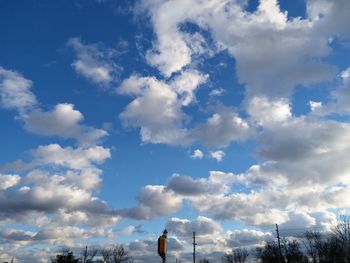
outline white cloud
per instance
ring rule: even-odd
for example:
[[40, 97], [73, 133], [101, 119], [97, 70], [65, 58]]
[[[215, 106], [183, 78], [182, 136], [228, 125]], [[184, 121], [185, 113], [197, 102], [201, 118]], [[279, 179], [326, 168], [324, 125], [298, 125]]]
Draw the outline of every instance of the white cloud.
[[216, 222], [213, 220], [209, 218], [201, 216], [200, 216], [196, 219], [191, 221], [186, 219], [174, 218], [169, 219], [166, 224], [165, 228], [173, 234], [186, 237], [186, 236], [190, 236], [192, 232], [196, 232], [198, 237], [199, 236], [218, 235], [222, 230], [221, 226]]
[[196, 196], [201, 195], [207, 194], [218, 195], [224, 194], [230, 192], [230, 188], [232, 184], [236, 182], [240, 182], [240, 177], [232, 173], [226, 173], [218, 171], [211, 171], [209, 178], [201, 178], [195, 179], [189, 176], [174, 174], [171, 176], [167, 184], [167, 188], [172, 190], [177, 194], [187, 197], [191, 199]]
[[209, 147], [224, 147], [229, 145], [233, 141], [241, 141], [246, 139], [251, 132], [248, 123], [244, 120], [233, 110], [227, 107], [221, 106], [214, 109], [214, 114], [208, 118], [206, 123], [194, 123], [192, 130], [186, 127], [189, 121], [189, 117], [183, 112], [183, 107], [188, 106], [194, 99], [194, 93], [198, 86], [206, 80], [207, 76], [202, 75], [197, 71], [185, 71], [168, 83], [158, 80], [153, 77], [143, 77], [133, 76], [123, 81], [117, 91], [120, 94], [133, 96], [135, 98], [120, 115], [125, 125], [136, 127], [140, 127], [140, 133], [142, 141], [156, 143], [163, 143], [175, 145], [186, 145], [197, 142]]
[[[41, 146], [31, 152], [31, 161], [26, 163], [19, 161], [13, 163], [10, 169], [21, 170], [22, 176], [14, 175], [0, 175], [0, 186], [1, 190], [0, 201], [0, 221], [3, 227], [0, 233], [0, 238], [14, 245], [23, 246], [23, 249], [29, 249], [33, 244], [37, 245], [74, 246], [76, 240], [98, 237], [112, 237], [116, 235], [111, 228], [120, 220], [118, 212], [96, 196], [101, 180], [101, 170], [96, 167], [110, 157], [109, 149], [98, 146], [81, 148], [63, 147], [57, 144]], [[44, 259], [49, 257], [52, 251], [47, 251], [40, 257]], [[22, 225], [29, 226], [34, 230], [29, 231], [22, 229]], [[13, 256], [19, 254], [12, 251]]]
[[171, 190], [167, 189], [163, 186], [159, 185], [147, 185], [141, 189], [138, 198], [139, 204], [136, 206], [130, 208], [122, 209], [118, 213], [124, 217], [142, 220], [149, 220], [157, 216], [161, 216], [170, 214], [181, 209], [182, 203], [183, 198], [175, 193]]
[[113, 60], [117, 53], [116, 50], [104, 47], [102, 44], [85, 44], [78, 38], [72, 38], [68, 40], [68, 45], [72, 47], [75, 51], [77, 53], [77, 57], [72, 64], [72, 66], [76, 71], [78, 73], [85, 77], [92, 82], [102, 87], [108, 87], [116, 78], [121, 69]]
[[34, 158], [35, 159], [31, 162], [35, 165], [42, 165], [51, 164], [64, 166], [73, 169], [83, 169], [90, 168], [93, 163], [101, 164], [107, 159], [111, 157], [110, 150], [101, 146], [94, 146], [87, 148], [77, 148], [67, 147], [63, 148], [57, 144], [51, 144], [46, 146], [40, 146], [32, 153]]
[[194, 151], [190, 157], [193, 159], [202, 159], [204, 155], [202, 151], [198, 149], [194, 150]]
[[341, 39], [349, 39], [350, 35], [350, 31], [348, 25], [349, 21], [349, 17], [347, 11], [350, 7], [349, 1], [343, 0], [334, 0], [330, 1], [324, 0], [307, 0], [307, 11], [308, 15], [312, 21], [317, 22], [317, 29], [323, 33], [331, 36], [332, 37], [338, 37]]
[[336, 112], [349, 114], [350, 112], [350, 108], [349, 104], [350, 98], [350, 67], [345, 70], [341, 72], [340, 77], [341, 75], [341, 86], [334, 90], [332, 94], [336, 102], [332, 105], [328, 105], [328, 107], [330, 107], [331, 112], [332, 110]]
[[314, 111], [312, 112], [316, 111], [322, 107], [322, 102], [310, 101], [309, 103], [311, 111]]
[[202, 194], [206, 192], [207, 190], [207, 186], [205, 181], [203, 180], [194, 180], [192, 177], [175, 174], [173, 175], [172, 175], [167, 185], [167, 188], [170, 189], [176, 193], [182, 195], [186, 195], [188, 196]]
[[218, 89], [213, 89], [209, 94], [209, 96], [223, 96], [225, 92], [225, 90], [221, 88], [216, 88]]
[[198, 141], [204, 145], [208, 147], [224, 147], [228, 146], [231, 142], [236, 141], [242, 141], [246, 139], [251, 133], [251, 131], [248, 123], [244, 120], [233, 110], [229, 108], [225, 107], [219, 107], [211, 117], [209, 117], [205, 123], [198, 124], [193, 130], [190, 135], [193, 139]]
[[156, 143], [179, 144], [185, 144], [186, 130], [182, 128], [182, 124], [185, 120], [186, 116], [181, 110], [181, 103], [178, 98], [176, 92], [168, 85], [151, 77], [142, 77], [132, 76], [121, 84], [117, 91], [119, 93], [136, 97], [126, 108], [120, 115], [120, 117], [126, 125], [128, 125], [141, 128], [140, 133], [142, 141]]
[[19, 183], [20, 179], [21, 179], [19, 175], [6, 175], [0, 174], [0, 190], [5, 190], [9, 188], [14, 186]]
[[247, 110], [253, 121], [260, 125], [271, 125], [276, 124], [280, 125], [289, 120], [292, 117], [290, 105], [287, 99], [270, 100], [266, 97], [254, 97], [249, 101], [248, 105]]
[[209, 152], [211, 158], [215, 159], [216, 161], [221, 162], [225, 156], [225, 152], [224, 152], [220, 150], [218, 151], [213, 151]]
[[106, 131], [86, 126], [81, 124], [84, 118], [82, 114], [77, 110], [75, 110], [73, 104], [63, 103], [65, 104], [57, 104], [52, 111], [44, 111], [40, 109], [35, 109], [25, 114], [21, 117], [25, 124], [25, 129], [31, 132], [42, 135], [49, 136], [59, 136], [65, 138], [72, 138], [77, 140], [81, 145], [91, 145], [97, 143], [100, 139], [108, 134]]
[[[191, 62], [191, 51], [185, 42], [183, 34], [178, 31], [177, 24], [173, 22], [183, 19], [186, 12], [191, 6], [189, 5], [176, 5], [176, 3], [170, 1], [160, 5], [151, 2], [142, 2], [146, 5], [150, 4], [154, 9], [151, 14], [151, 19], [153, 23], [154, 29], [157, 34], [157, 39], [152, 50], [148, 50], [146, 57], [149, 64], [158, 68], [163, 75], [170, 77], [173, 72], [180, 71], [183, 67]], [[174, 11], [171, 16], [168, 16], [170, 10]]]
[[[186, 42], [186, 33], [180, 30], [180, 25], [187, 22], [193, 23], [210, 32], [216, 45], [222, 49], [226, 49], [236, 58], [238, 79], [247, 86], [248, 96], [265, 95], [272, 96], [289, 95], [294, 86], [300, 84], [306, 85], [328, 79], [334, 74], [334, 69], [320, 60], [329, 54], [330, 49], [328, 45], [329, 32], [320, 31], [321, 22], [317, 20], [302, 19], [300, 18], [288, 20], [286, 12], [281, 12], [278, 2], [274, 0], [264, 0], [260, 2], [256, 11], [251, 13], [244, 10], [246, 5], [239, 1], [231, 1], [217, 0], [204, 3], [200, 0], [182, 1], [146, 1], [141, 1], [141, 6], [148, 11], [157, 37], [153, 50], [149, 50], [147, 55], [148, 61], [151, 65], [156, 67], [168, 78], [172, 73], [180, 70], [191, 63], [195, 52], [191, 50], [191, 45]], [[338, 21], [348, 21], [345, 15], [340, 19], [334, 19]], [[338, 9], [342, 4], [336, 4]], [[331, 24], [331, 19], [327, 20]]]
[[185, 71], [180, 75], [179, 75], [173, 79], [170, 83], [170, 86], [175, 90], [177, 94], [179, 94], [181, 102], [183, 106], [188, 106], [194, 99], [194, 93], [197, 88], [206, 81], [208, 77], [207, 75], [203, 75], [199, 72], [195, 70], [187, 70], [189, 71]]
[[26, 79], [20, 74], [14, 71], [4, 69], [4, 68], [0, 67], [0, 102], [1, 102], [0, 106], [7, 109], [15, 109], [21, 112], [34, 107], [38, 104], [34, 94], [31, 91], [32, 83], [30, 80]]
[[106, 131], [83, 125], [81, 123], [85, 117], [79, 111], [74, 109], [74, 105], [67, 103], [59, 103], [50, 111], [45, 111], [38, 107], [38, 103], [35, 96], [30, 90], [32, 86], [32, 81], [26, 79], [17, 72], [6, 70], [0, 67], [0, 98], [1, 106], [8, 109], [16, 109], [18, 112], [18, 118], [24, 122], [24, 128], [29, 131], [40, 135], [49, 136], [59, 136], [65, 138], [72, 138], [77, 140], [82, 145], [86, 146], [96, 144], [102, 138], [108, 135]]
[[273, 235], [269, 232], [264, 232], [256, 230], [252, 230], [244, 229], [242, 230], [228, 231], [225, 236], [227, 243], [228, 247], [232, 248], [239, 247], [244, 247], [262, 245], [265, 241], [269, 241], [273, 239]]

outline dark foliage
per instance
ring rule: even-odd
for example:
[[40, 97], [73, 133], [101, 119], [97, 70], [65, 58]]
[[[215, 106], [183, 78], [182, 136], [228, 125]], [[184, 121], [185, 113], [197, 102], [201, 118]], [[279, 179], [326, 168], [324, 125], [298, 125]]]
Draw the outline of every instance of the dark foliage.
[[287, 240], [283, 240], [281, 244], [281, 250], [280, 250], [277, 242], [267, 242], [263, 248], [257, 248], [256, 252], [256, 256], [259, 261], [263, 263], [307, 263], [308, 261], [307, 257], [304, 254], [299, 244], [296, 240], [291, 241]]
[[69, 251], [65, 251], [67, 252], [63, 252], [60, 254], [56, 255], [56, 258], [52, 260], [52, 263], [79, 263], [80, 261], [79, 259], [74, 257], [73, 252]]
[[328, 235], [323, 235], [319, 232], [311, 231], [306, 232], [304, 244], [305, 244], [306, 250], [311, 262], [314, 263], [350, 263], [350, 222], [348, 217], [344, 217], [342, 221], [334, 227], [332, 233]]

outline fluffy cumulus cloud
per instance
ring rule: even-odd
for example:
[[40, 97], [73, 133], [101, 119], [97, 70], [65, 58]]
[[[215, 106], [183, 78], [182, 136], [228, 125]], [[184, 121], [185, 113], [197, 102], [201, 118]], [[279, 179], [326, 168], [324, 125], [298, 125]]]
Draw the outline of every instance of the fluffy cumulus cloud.
[[[321, 61], [329, 53], [328, 40], [335, 32], [330, 30], [320, 32], [319, 27], [325, 28], [318, 19], [304, 19], [298, 18], [288, 19], [286, 12], [281, 11], [277, 0], [261, 0], [256, 11], [251, 13], [245, 11], [245, 1], [231, 1], [217, 0], [206, 3], [200, 0], [184, 1], [153, 1], [143, 0], [140, 5], [142, 10], [147, 10], [150, 17], [157, 37], [153, 49], [149, 50], [147, 54], [148, 62], [159, 69], [162, 74], [169, 77], [172, 73], [177, 72], [193, 62], [194, 52], [186, 42], [186, 32], [182, 32], [180, 25], [187, 22], [193, 23], [210, 32], [219, 50], [226, 49], [236, 58], [238, 79], [246, 84], [248, 95], [259, 95], [266, 94], [273, 96], [289, 94], [295, 85], [301, 84], [305, 85], [330, 78], [334, 73], [334, 69]], [[316, 17], [323, 11], [327, 18], [326, 24], [330, 24], [333, 16], [345, 3], [324, 4], [320, 5], [315, 1], [309, 1], [308, 15], [312, 18]], [[345, 16], [334, 20], [339, 21], [339, 28], [347, 20]]]
[[75, 109], [73, 104], [64, 103], [58, 104], [50, 111], [44, 111], [41, 109], [35, 109], [30, 112], [23, 115], [22, 118], [25, 124], [25, 129], [33, 133], [46, 136], [57, 136], [65, 138], [72, 138], [78, 141], [80, 144], [87, 145], [95, 144], [100, 139], [108, 134], [107, 132], [101, 129], [98, 129], [81, 124], [84, 118], [81, 112]]
[[1, 190], [5, 190], [16, 185], [20, 180], [21, 179], [19, 175], [4, 175], [0, 174], [0, 188]]
[[265, 241], [269, 241], [273, 239], [272, 233], [268, 232], [264, 232], [256, 230], [252, 230], [244, 229], [243, 230], [229, 231], [226, 233], [226, 237], [228, 246], [232, 248], [239, 247], [246, 247], [260, 245], [264, 243]]
[[5, 68], [0, 67], [0, 90], [1, 106], [7, 109], [15, 109], [18, 113], [17, 119], [21, 120], [24, 124], [24, 128], [28, 131], [37, 134], [45, 136], [58, 136], [58, 137], [75, 139], [79, 144], [88, 146], [96, 144], [102, 138], [109, 134], [104, 130], [91, 127], [82, 124], [84, 117], [81, 112], [75, 109], [73, 104], [65, 103], [58, 103], [51, 111], [46, 111], [39, 107], [39, 104], [35, 96], [31, 91], [32, 81], [26, 79], [17, 72], [4, 69]]
[[182, 208], [182, 204], [183, 198], [172, 191], [161, 185], [149, 185], [142, 188], [139, 193], [138, 198], [139, 204], [134, 207], [122, 209], [119, 212], [119, 214], [125, 217], [135, 219], [148, 220], [153, 218], [157, 216], [164, 216], [179, 210]]
[[37, 105], [37, 101], [35, 95], [31, 92], [32, 82], [21, 75], [17, 72], [5, 69], [0, 66], [0, 102], [1, 102], [0, 106], [7, 109], [14, 109], [22, 112], [23, 111], [31, 108]]
[[209, 147], [224, 147], [229, 145], [233, 141], [242, 140], [246, 139], [250, 132], [249, 124], [244, 120], [232, 109], [222, 106], [215, 109], [213, 115], [207, 119], [205, 123], [196, 123], [192, 129], [187, 129], [186, 124], [189, 120], [189, 116], [184, 113], [183, 107], [186, 106], [194, 100], [194, 90], [207, 78], [196, 71], [194, 72], [185, 72], [181, 75], [177, 77], [168, 84], [153, 77], [144, 77], [132, 76], [123, 82], [117, 90], [119, 94], [127, 95], [135, 97], [135, 98], [120, 115], [125, 124], [140, 128], [140, 133], [142, 141], [146, 142], [182, 145], [186, 145], [197, 142]]
[[115, 81], [117, 76], [121, 70], [121, 67], [117, 65], [114, 61], [114, 59], [118, 54], [117, 50], [111, 49], [106, 47], [100, 43], [94, 44], [85, 44], [78, 38], [72, 38], [68, 41], [68, 45], [74, 49], [76, 53], [76, 58], [72, 64], [72, 66], [78, 74], [82, 75], [93, 83], [99, 86], [103, 87], [107, 87]]
[[172, 218], [168, 221], [166, 225], [166, 229], [170, 231], [174, 234], [178, 236], [189, 236], [192, 232], [196, 232], [198, 236], [209, 235], [215, 235], [219, 234], [222, 230], [221, 226], [216, 222], [212, 219], [201, 216], [200, 216], [196, 219], [191, 221], [186, 219]]
[[266, 126], [275, 124], [280, 125], [289, 120], [292, 115], [290, 106], [287, 99], [281, 99], [271, 100], [265, 97], [255, 97], [250, 100], [248, 105], [247, 110], [253, 121], [254, 122], [259, 125]]
[[[96, 237], [112, 237], [116, 234], [112, 228], [120, 219], [118, 212], [95, 195], [100, 186], [102, 170], [97, 167], [110, 157], [110, 150], [97, 145], [86, 148], [76, 148], [68, 147], [64, 148], [57, 144], [41, 146], [31, 152], [31, 162], [18, 161], [3, 169], [19, 170], [21, 177], [17, 175], [0, 175], [1, 192], [0, 197], [0, 204], [1, 208], [0, 217], [3, 227], [0, 235], [0, 239], [18, 245], [25, 250], [34, 244], [74, 245], [76, 241]], [[21, 225], [31, 226], [31, 231], [21, 229]], [[47, 258], [53, 251], [46, 251], [42, 257]], [[8, 223], [16, 223], [15, 227], [11, 227]], [[13, 251], [13, 256], [18, 254]]]
[[170, 179], [167, 185], [168, 188], [179, 194], [188, 195], [197, 195], [203, 193], [205, 193], [206, 189], [206, 186], [205, 181], [201, 180], [196, 180], [189, 176], [184, 176], [176, 174], [170, 178]]
[[207, 120], [206, 122], [198, 124], [193, 130], [190, 136], [204, 145], [208, 147], [225, 147], [230, 145], [234, 141], [243, 141], [249, 137], [252, 132], [250, 128], [249, 123], [245, 120], [241, 118], [235, 110], [225, 107], [219, 107]]
[[202, 151], [198, 149], [196, 149], [196, 151], [195, 149], [190, 157], [193, 159], [202, 159], [204, 155]]
[[218, 151], [212, 151], [209, 153], [211, 158], [212, 158], [218, 161], [219, 162], [221, 162], [225, 156], [225, 152], [220, 150]]
[[167, 84], [152, 77], [144, 77], [132, 76], [121, 84], [117, 91], [119, 94], [123, 94], [135, 97], [135, 98], [120, 115], [125, 124], [137, 127], [140, 127], [140, 131], [141, 139], [146, 142], [175, 144], [186, 144], [186, 129], [182, 128], [182, 124], [185, 120], [186, 116], [181, 109], [181, 103], [175, 90]]

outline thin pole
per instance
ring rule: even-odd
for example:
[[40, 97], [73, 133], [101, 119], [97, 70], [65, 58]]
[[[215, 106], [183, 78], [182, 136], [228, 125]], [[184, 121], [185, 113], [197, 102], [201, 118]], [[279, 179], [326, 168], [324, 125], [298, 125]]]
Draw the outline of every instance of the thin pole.
[[195, 232], [193, 232], [193, 263], [195, 263], [195, 252], [196, 252], [195, 248], [197, 244], [196, 245], [195, 238]]
[[278, 244], [279, 250], [280, 262], [283, 262], [284, 261], [282, 255], [282, 251], [281, 249], [280, 238], [278, 224], [276, 224], [276, 229]]

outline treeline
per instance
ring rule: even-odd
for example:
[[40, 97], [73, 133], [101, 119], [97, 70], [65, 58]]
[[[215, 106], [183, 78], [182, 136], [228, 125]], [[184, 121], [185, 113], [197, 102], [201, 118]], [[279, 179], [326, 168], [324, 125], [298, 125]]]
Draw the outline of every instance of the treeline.
[[81, 252], [79, 256], [75, 256], [72, 251], [66, 250], [56, 256], [51, 262], [54, 263], [117, 263], [128, 262], [133, 263], [133, 258], [129, 256], [128, 251], [121, 245], [117, 245], [110, 248], [105, 248], [101, 249], [84, 247], [86, 248]]
[[260, 247], [250, 251], [240, 248], [234, 249], [231, 254], [226, 254], [223, 258], [223, 263], [246, 263], [249, 255], [255, 258], [256, 262], [263, 263], [350, 263], [350, 222], [349, 218], [343, 218], [342, 222], [334, 226], [331, 232], [323, 233], [316, 231], [306, 231], [303, 237], [298, 239], [282, 239], [280, 243], [273, 241], [266, 242], [264, 247]]

